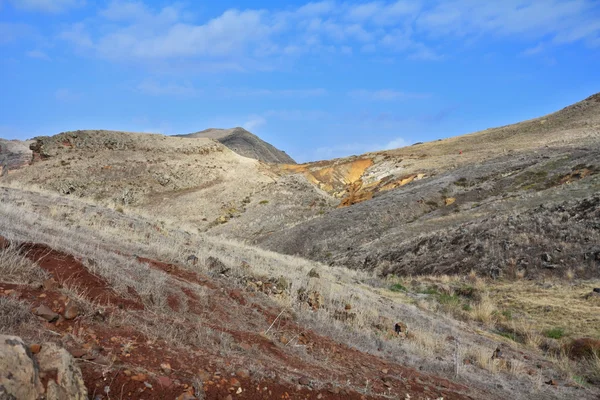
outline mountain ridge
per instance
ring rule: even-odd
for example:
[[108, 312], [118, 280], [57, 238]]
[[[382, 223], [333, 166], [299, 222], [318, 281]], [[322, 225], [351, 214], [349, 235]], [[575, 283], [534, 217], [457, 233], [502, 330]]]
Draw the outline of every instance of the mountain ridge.
[[178, 135], [174, 135], [175, 137], [196, 138], [207, 138], [216, 140], [237, 153], [243, 156], [269, 163], [274, 163], [295, 164], [296, 162], [288, 155], [283, 151], [264, 141], [257, 136], [243, 128], [239, 127], [228, 129], [210, 128], [194, 133]]

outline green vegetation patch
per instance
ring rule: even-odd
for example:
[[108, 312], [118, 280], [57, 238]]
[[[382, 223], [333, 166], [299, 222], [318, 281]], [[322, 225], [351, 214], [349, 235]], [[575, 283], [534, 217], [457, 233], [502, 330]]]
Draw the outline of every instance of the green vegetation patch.
[[556, 339], [560, 339], [565, 336], [565, 330], [562, 328], [553, 328], [548, 330], [544, 331], [544, 335], [549, 338]]

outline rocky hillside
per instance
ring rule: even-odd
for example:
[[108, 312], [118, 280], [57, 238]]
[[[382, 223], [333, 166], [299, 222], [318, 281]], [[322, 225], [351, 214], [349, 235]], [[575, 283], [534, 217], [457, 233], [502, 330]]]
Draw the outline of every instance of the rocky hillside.
[[[313, 185], [303, 176], [277, 175], [259, 161], [239, 155], [218, 142], [207, 138], [184, 138], [159, 135], [109, 131], [73, 131], [49, 137], [37, 137], [31, 143], [34, 162], [2, 178], [2, 183], [10, 185], [29, 185], [67, 196], [82, 198], [121, 209], [129, 209], [160, 216], [165, 221], [175, 221], [188, 224], [194, 230], [207, 230], [233, 221], [230, 231], [243, 235], [251, 231], [272, 231], [317, 215], [323, 206], [331, 207], [336, 203], [330, 196]], [[259, 227], [245, 223], [259, 217], [261, 222]], [[291, 195], [282, 195], [281, 189], [288, 191]]]
[[0, 139], [0, 176], [7, 174], [11, 171], [19, 169], [32, 163], [33, 153], [29, 147], [30, 143], [31, 142], [11, 141]]
[[[49, 400], [104, 393], [103, 398], [162, 399], [352, 399], [528, 399], [596, 398], [600, 392], [595, 386], [573, 386], [570, 375], [562, 375], [555, 351], [542, 352], [507, 340], [474, 319], [469, 325], [415, 304], [414, 298], [434, 301], [446, 285], [424, 281], [430, 294], [416, 293], [401, 294], [392, 286], [368, 273], [357, 272], [269, 252], [229, 240], [161, 225], [156, 219], [125, 214], [70, 197], [1, 188], [0, 201], [0, 335], [20, 336], [0, 345], [0, 387], [10, 397], [27, 388], [14, 382], [18, 378], [31, 383], [30, 392], [44, 393]], [[580, 317], [583, 304], [579, 290], [592, 291], [588, 284], [570, 295], [578, 300], [577, 322], [590, 332], [597, 327], [597, 316]], [[574, 372], [596, 383], [594, 373], [581, 361]], [[474, 310], [480, 304], [476, 297], [485, 286], [482, 280], [469, 294]], [[53, 391], [69, 390], [64, 397], [53, 397]], [[29, 369], [16, 368], [5, 356]], [[52, 352], [53, 364], [46, 361], [47, 352]], [[43, 372], [38, 385], [36, 371]]]
[[235, 152], [243, 156], [269, 163], [295, 164], [295, 161], [283, 151], [262, 140], [257, 136], [246, 130], [240, 127], [229, 129], [209, 129], [202, 131], [185, 135], [177, 135], [175, 136], [190, 138], [208, 138], [216, 140]]
[[[295, 225], [276, 235], [263, 235], [253, 240], [268, 248], [333, 264], [375, 270], [382, 274], [463, 273], [475, 268], [486, 274], [503, 270], [515, 260], [533, 276], [540, 273], [561, 274], [573, 267], [583, 275], [592, 274], [598, 276], [600, 272], [585, 254], [598, 252], [598, 226], [587, 224], [580, 218], [562, 220], [562, 213], [547, 211], [561, 206], [569, 213], [591, 200], [591, 216], [599, 206], [590, 199], [599, 191], [600, 149], [600, 96], [596, 95], [543, 118], [450, 139], [417, 145], [395, 150], [318, 163], [281, 167], [280, 173], [301, 173], [315, 185], [339, 199], [339, 208], [325, 213], [317, 218]], [[555, 263], [545, 262], [540, 258], [544, 253], [564, 251]], [[511, 219], [521, 220], [519, 235], [527, 240], [514, 240]], [[554, 238], [559, 242], [541, 241], [541, 236]], [[512, 246], [509, 252], [502, 246]]]

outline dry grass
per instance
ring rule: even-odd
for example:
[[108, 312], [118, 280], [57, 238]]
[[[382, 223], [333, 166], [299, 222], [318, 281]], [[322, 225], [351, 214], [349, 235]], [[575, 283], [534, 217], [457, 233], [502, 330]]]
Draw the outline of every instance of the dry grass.
[[3, 282], [23, 284], [39, 282], [47, 278], [47, 274], [33, 262], [28, 259], [21, 253], [16, 245], [12, 244], [3, 249], [0, 249], [0, 276]]
[[[402, 284], [415, 280], [424, 287], [437, 286], [436, 294], [416, 296], [413, 290], [396, 292], [389, 290], [389, 282], [383, 282], [366, 273], [322, 265], [302, 259], [262, 250], [231, 240], [176, 229], [152, 220], [104, 209], [76, 200], [67, 200], [17, 191], [9, 194], [9, 201], [0, 202], [0, 212], [4, 217], [0, 222], [0, 227], [10, 239], [43, 243], [82, 258], [88, 269], [106, 279], [119, 294], [127, 296], [127, 286], [131, 286], [140, 294], [148, 308], [148, 312], [125, 312], [110, 316], [109, 325], [131, 324], [152, 339], [160, 339], [184, 348], [212, 345], [224, 355], [237, 351], [231, 337], [214, 330], [201, 319], [171, 310], [165, 302], [169, 295], [176, 295], [173, 278], [138, 261], [132, 254], [175, 264], [203, 274], [215, 274], [206, 263], [207, 257], [216, 257], [230, 269], [227, 279], [234, 285], [241, 285], [247, 277], [284, 278], [291, 286], [281, 294], [270, 299], [291, 310], [290, 316], [300, 324], [355, 348], [410, 366], [450, 377], [455, 377], [455, 344], [446, 340], [449, 335], [460, 338], [460, 348], [471, 349], [480, 348], [478, 370], [464, 369], [460, 376], [475, 386], [486, 387], [488, 377], [481, 376], [481, 369], [494, 372], [506, 388], [511, 388], [510, 379], [516, 379], [521, 365], [500, 366], [485, 360], [497, 344], [496, 339], [480, 334], [470, 326], [455, 320], [452, 315], [436, 305], [441, 293], [449, 289], [445, 296], [456, 297], [457, 289], [470, 284], [477, 291], [490, 293], [480, 299], [464, 298], [459, 301], [480, 308], [472, 313], [485, 325], [494, 320], [498, 308], [497, 285], [474, 275], [466, 278], [451, 276], [403, 279]], [[317, 311], [313, 311], [297, 298], [298, 289], [320, 292], [324, 302]], [[388, 332], [398, 320], [409, 325], [409, 338], [402, 340]], [[68, 286], [64, 289], [71, 298], [82, 302], [86, 294], [78, 288]], [[344, 310], [346, 304], [350, 304], [353, 318], [346, 321], [336, 320], [336, 311]], [[169, 319], [170, 323], [155, 324], [156, 314]], [[198, 256], [198, 263], [193, 265], [185, 260], [192, 255]], [[309, 272], [315, 268], [319, 271], [320, 278], [309, 277]], [[258, 332], [267, 330], [272, 321], [265, 321]], [[25, 204], [17, 208], [15, 196]], [[384, 321], [383, 331], [375, 327]], [[423, 303], [422, 310], [413, 303]], [[197, 293], [202, 300], [204, 293]]]
[[490, 295], [486, 293], [482, 295], [481, 300], [477, 302], [474, 306], [472, 306], [471, 314], [474, 319], [481, 322], [488, 327], [492, 327], [496, 323], [497, 319], [496, 314], [497, 309], [495, 304], [492, 301], [489, 296]]
[[411, 330], [406, 340], [407, 344], [407, 347], [413, 348], [415, 351], [424, 356], [435, 356], [446, 348], [444, 338], [429, 331], [422, 329], [414, 329], [416, 330]]
[[27, 329], [26, 329], [29, 324], [35, 320], [30, 310], [28, 304], [11, 297], [0, 297], [0, 334], [19, 335], [23, 335]]

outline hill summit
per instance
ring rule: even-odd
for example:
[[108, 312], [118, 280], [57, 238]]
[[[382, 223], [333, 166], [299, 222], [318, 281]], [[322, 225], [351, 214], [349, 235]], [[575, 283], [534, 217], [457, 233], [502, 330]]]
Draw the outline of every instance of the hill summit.
[[179, 137], [196, 138], [208, 138], [216, 140], [240, 155], [265, 162], [272, 163], [295, 164], [296, 162], [287, 154], [283, 151], [276, 148], [272, 145], [262, 140], [257, 136], [241, 127], [237, 127], [229, 129], [223, 129], [211, 128], [201, 131], [189, 134], [175, 136]]

